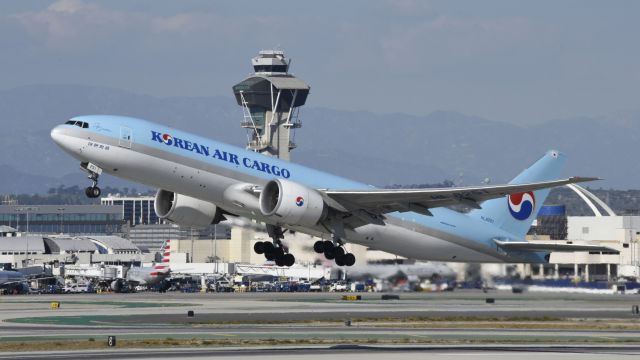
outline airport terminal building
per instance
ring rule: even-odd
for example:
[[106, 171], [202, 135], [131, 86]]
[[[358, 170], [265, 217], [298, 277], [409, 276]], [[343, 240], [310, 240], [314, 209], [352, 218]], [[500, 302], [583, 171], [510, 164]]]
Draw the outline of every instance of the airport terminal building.
[[25, 234], [120, 234], [124, 223], [121, 206], [87, 205], [31, 205], [27, 206], [17, 205], [0, 205], [0, 224], [12, 227]]
[[[24, 235], [20, 236], [0, 236], [0, 263], [6, 268], [20, 268], [41, 265], [54, 266], [58, 267], [67, 264], [83, 264], [87, 265], [96, 264], [139, 265], [143, 262], [153, 261], [153, 254], [145, 255], [131, 242], [119, 236], [100, 235], [90, 236], [46, 235]], [[2, 231], [11, 231], [6, 228]]]
[[160, 224], [161, 221], [156, 214], [154, 208], [155, 198], [151, 196], [122, 196], [109, 194], [109, 196], [101, 198], [101, 204], [104, 206], [115, 206], [121, 208], [122, 212], [122, 219], [130, 226], [134, 226], [142, 224]]

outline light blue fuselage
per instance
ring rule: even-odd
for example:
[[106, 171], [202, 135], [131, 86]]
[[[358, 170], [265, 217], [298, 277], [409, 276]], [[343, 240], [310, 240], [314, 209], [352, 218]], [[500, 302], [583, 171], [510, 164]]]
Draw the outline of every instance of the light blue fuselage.
[[[250, 151], [148, 121], [120, 116], [92, 115], [71, 119], [88, 123], [88, 129], [72, 125], [60, 125], [52, 130], [52, 138], [66, 151], [81, 161], [94, 163], [112, 175], [208, 201], [231, 213], [269, 223], [269, 219], [250, 209], [238, 207], [225, 198], [225, 191], [240, 182], [262, 186], [275, 178], [283, 178], [316, 189], [366, 189], [372, 186]], [[445, 208], [430, 209], [433, 217], [410, 212], [388, 214], [384, 225], [367, 225], [347, 230], [347, 241], [408, 257], [425, 260], [483, 262], [545, 262], [545, 253], [519, 252], [506, 252], [498, 248], [492, 239], [514, 239], [513, 235], [477, 218]], [[320, 226], [305, 228], [290, 226], [295, 230], [317, 236], [329, 236], [327, 229]]]

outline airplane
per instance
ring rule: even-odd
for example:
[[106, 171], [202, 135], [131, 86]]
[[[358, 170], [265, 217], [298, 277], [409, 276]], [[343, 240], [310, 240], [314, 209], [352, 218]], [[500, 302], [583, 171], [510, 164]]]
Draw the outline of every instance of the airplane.
[[45, 271], [42, 267], [38, 266], [21, 268], [18, 270], [0, 270], [0, 289], [4, 290], [9, 293], [25, 293], [30, 292], [29, 281], [34, 280], [39, 281], [58, 278], [54, 276], [50, 276], [50, 272]]
[[3, 289], [10, 293], [23, 293], [29, 291], [29, 287], [27, 283], [27, 277], [23, 273], [18, 271], [14, 271], [0, 270], [0, 289]]
[[[78, 161], [92, 183], [85, 191], [88, 197], [100, 197], [99, 176], [103, 172], [159, 189], [155, 197], [155, 211], [159, 217], [186, 227], [203, 227], [223, 221], [229, 216], [243, 217], [265, 224], [272, 241], [256, 242], [253, 250], [280, 266], [292, 266], [296, 258], [281, 244], [285, 231], [298, 231], [323, 239], [314, 242], [314, 250], [340, 266], [353, 266], [356, 261], [355, 256], [345, 251], [343, 245], [350, 242], [417, 260], [490, 263], [545, 263], [549, 261], [551, 251], [587, 251], [616, 252], [611, 248], [592, 245], [549, 243], [530, 243], [523, 239], [552, 187], [599, 179], [579, 177], [558, 179], [567, 156], [553, 149], [507, 184], [464, 187], [413, 189], [382, 189], [269, 156], [226, 144], [145, 120], [130, 117], [107, 115], [77, 116], [52, 129], [51, 136], [55, 143]], [[472, 209], [468, 214], [452, 210], [446, 207], [461, 204]]]
[[112, 290], [118, 292], [133, 288], [139, 285], [150, 287], [161, 283], [167, 279], [170, 274], [170, 241], [168, 238], [164, 243], [161, 249], [161, 262], [149, 267], [132, 267], [128, 270], [124, 279], [117, 279], [111, 282], [110, 286]]

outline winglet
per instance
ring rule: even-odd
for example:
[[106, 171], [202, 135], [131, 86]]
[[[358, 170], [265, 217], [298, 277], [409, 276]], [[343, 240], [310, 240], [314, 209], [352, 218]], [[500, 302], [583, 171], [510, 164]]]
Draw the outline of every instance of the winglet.
[[604, 180], [602, 178], [594, 177], [585, 177], [577, 176], [573, 176], [568, 179], [572, 183], [587, 182]]

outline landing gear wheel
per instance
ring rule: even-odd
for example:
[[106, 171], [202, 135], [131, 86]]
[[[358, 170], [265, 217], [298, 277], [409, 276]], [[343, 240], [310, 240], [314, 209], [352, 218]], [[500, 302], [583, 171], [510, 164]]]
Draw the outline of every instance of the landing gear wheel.
[[285, 266], [284, 256], [278, 256], [277, 258], [276, 256], [275, 262], [277, 266], [281, 267]]
[[[280, 261], [285, 254], [283, 248], [279, 247], [275, 247], [272, 243], [265, 242], [265, 251], [264, 253], [267, 260], [274, 261], [278, 264], [278, 260], [280, 259]], [[279, 266], [284, 266], [282, 265], [277, 265]]]
[[316, 253], [323, 253], [324, 251], [324, 242], [321, 240], [314, 242], [313, 248]]
[[96, 198], [100, 196], [101, 194], [101, 190], [100, 188], [96, 186], [97, 187], [88, 187], [85, 189], [85, 193], [88, 198]]
[[295, 262], [295, 257], [291, 254], [285, 254], [282, 258], [284, 265], [288, 267], [292, 266]]
[[335, 262], [337, 266], [344, 266], [345, 264], [343, 260], [344, 260], [344, 255], [340, 256], [339, 256], [335, 258]]
[[333, 260], [336, 256], [335, 252], [335, 248], [330, 248], [329, 250], [325, 250], [324, 255], [328, 260]]
[[[276, 250], [271, 243], [269, 243], [265, 242], [264, 253], [266, 260], [271, 261], [275, 260], [277, 258], [277, 254], [275, 250]], [[271, 245], [271, 249], [269, 246], [267, 245]]]
[[333, 250], [335, 246], [334, 245], [332, 241], [326, 240], [324, 241], [323, 242], [323, 250], [326, 254], [327, 251]]
[[263, 254], [265, 251], [265, 245], [263, 242], [259, 241], [254, 244], [254, 252], [257, 254]]
[[354, 265], [356, 260], [354, 255], [350, 253], [346, 253], [342, 258], [343, 261], [346, 266], [352, 266]]
[[337, 259], [345, 255], [345, 251], [344, 248], [340, 247], [335, 247], [334, 250], [334, 255], [336, 259]]

